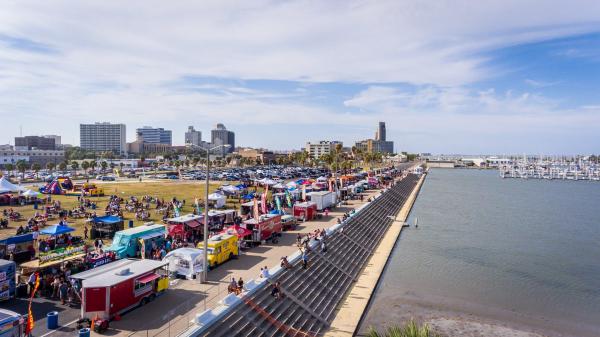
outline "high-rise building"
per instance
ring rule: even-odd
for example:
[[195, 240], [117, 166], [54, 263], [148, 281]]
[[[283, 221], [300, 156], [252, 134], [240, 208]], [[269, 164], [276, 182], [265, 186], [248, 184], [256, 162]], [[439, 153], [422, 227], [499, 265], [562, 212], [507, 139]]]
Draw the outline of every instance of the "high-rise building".
[[212, 146], [229, 145], [229, 148], [222, 148], [218, 151], [222, 153], [222, 154], [229, 153], [233, 152], [235, 145], [235, 136], [234, 132], [227, 130], [223, 124], [218, 123], [212, 131], [211, 129], [211, 140]]
[[378, 129], [376, 132], [376, 135], [375, 140], [380, 141], [386, 141], [386, 129], [385, 122], [379, 122]]
[[339, 141], [320, 141], [315, 143], [307, 142], [306, 146], [305, 151], [308, 152], [309, 156], [314, 159], [319, 159], [321, 156], [330, 154], [334, 151], [337, 144], [344, 145]]
[[61, 147], [62, 143], [61, 142], [61, 136], [57, 135], [44, 135], [41, 137], [52, 139], [54, 139], [55, 146], [58, 148]]
[[41, 150], [56, 150], [55, 139], [38, 136], [25, 136], [23, 137], [15, 137], [15, 149], [20, 150], [30, 150], [34, 149]]
[[172, 145], [172, 130], [166, 130], [163, 128], [154, 128], [149, 126], [145, 126], [136, 130], [136, 134], [142, 134], [144, 142], [152, 144], [165, 144]]
[[186, 145], [195, 146], [201, 146], [202, 139], [202, 135], [200, 131], [195, 130], [193, 126], [188, 126], [188, 130], [185, 134], [185, 143]]
[[97, 122], [93, 124], [80, 124], [80, 147], [85, 150], [94, 151], [112, 151], [119, 154], [127, 154], [126, 139], [126, 124], [112, 124], [107, 122], [101, 123]]
[[379, 122], [377, 130], [375, 134], [375, 139], [368, 139], [356, 142], [355, 145], [356, 149], [365, 152], [374, 153], [378, 152], [386, 154], [390, 154], [394, 152], [394, 145], [392, 141], [386, 141], [386, 129], [385, 122]]

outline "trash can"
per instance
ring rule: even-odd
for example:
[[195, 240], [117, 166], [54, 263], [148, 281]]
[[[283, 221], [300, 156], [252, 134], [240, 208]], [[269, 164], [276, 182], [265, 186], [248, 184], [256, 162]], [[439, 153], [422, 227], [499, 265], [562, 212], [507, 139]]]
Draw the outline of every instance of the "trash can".
[[38, 210], [38, 203], [39, 202], [35, 201], [33, 206], [34, 210]]
[[79, 335], [77, 336], [82, 337], [90, 337], [90, 328], [84, 328], [79, 330]]
[[134, 222], [133, 220], [129, 220], [128, 224], [129, 228], [133, 228], [134, 226]]
[[53, 311], [48, 313], [47, 314], [47, 329], [57, 329], [58, 327], [58, 313], [57, 311]]

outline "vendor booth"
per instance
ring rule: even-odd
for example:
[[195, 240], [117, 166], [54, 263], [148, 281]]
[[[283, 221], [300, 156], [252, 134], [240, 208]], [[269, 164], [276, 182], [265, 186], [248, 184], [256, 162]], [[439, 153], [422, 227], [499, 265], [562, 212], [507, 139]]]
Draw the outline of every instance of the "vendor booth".
[[122, 218], [118, 216], [106, 215], [107, 216], [95, 217], [88, 220], [91, 224], [90, 237], [91, 239], [102, 238], [107, 238], [111, 239], [116, 232], [124, 229], [124, 222]]
[[188, 279], [194, 279], [195, 275], [203, 271], [203, 259], [204, 255], [202, 249], [194, 248], [184, 248], [176, 249], [170, 252], [161, 260], [168, 263], [169, 269], [170, 272], [187, 278]]
[[282, 220], [281, 218], [282, 224], [282, 229], [285, 231], [293, 230], [296, 228], [298, 221], [297, 223], [297, 218], [291, 215], [282, 215]]
[[242, 227], [238, 225], [231, 225], [233, 226], [225, 227], [223, 230], [220, 234], [224, 234], [233, 235], [237, 236], [240, 241], [253, 234], [254, 233], [250, 230], [246, 228]]
[[298, 219], [303, 219], [303, 221], [310, 221], [316, 218], [317, 214], [317, 204], [314, 202], [305, 202], [301, 203], [296, 203], [293, 208], [293, 215]]
[[248, 214], [252, 214], [253, 212], [253, 208], [255, 203], [254, 201], [251, 201], [241, 204], [240, 210], [240, 214], [241, 216], [245, 216]]
[[[0, 259], [0, 302], [3, 301], [8, 300], [15, 297], [16, 291], [15, 275], [16, 273], [16, 265], [14, 261], [9, 261]], [[0, 330], [0, 336], [2, 336], [1, 332], [4, 330]]]
[[13, 260], [18, 263], [29, 261], [35, 257], [35, 251], [33, 235], [32, 233], [27, 233], [29, 234], [18, 235], [10, 237], [6, 239], [0, 240], [0, 259], [9, 259], [11, 252], [13, 255]]
[[251, 236], [245, 239], [246, 242], [252, 245], [259, 245], [263, 241], [267, 241], [271, 240], [273, 243], [277, 243], [278, 239], [282, 232], [281, 215], [275, 214], [263, 214], [257, 219], [252, 218], [243, 222], [241, 226], [253, 232]]
[[179, 217], [171, 218], [166, 220], [168, 234], [173, 237], [184, 238], [188, 237], [189, 235], [194, 236], [201, 236], [203, 228], [203, 216], [201, 215], [187, 214]]

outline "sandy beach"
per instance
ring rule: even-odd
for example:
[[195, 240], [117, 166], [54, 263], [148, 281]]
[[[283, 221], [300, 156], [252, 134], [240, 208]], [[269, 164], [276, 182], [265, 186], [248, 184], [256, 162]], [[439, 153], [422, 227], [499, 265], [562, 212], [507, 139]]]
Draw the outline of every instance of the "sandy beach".
[[445, 297], [437, 297], [406, 291], [405, 293], [394, 296], [379, 297], [377, 304], [372, 305], [359, 330], [361, 335], [367, 332], [369, 327], [373, 326], [379, 328], [400, 323], [414, 319], [419, 322], [427, 324], [443, 336], [448, 337], [573, 337], [587, 337], [598, 336], [600, 332], [598, 327], [588, 326], [528, 315], [523, 314], [513, 310], [507, 310], [492, 308]]

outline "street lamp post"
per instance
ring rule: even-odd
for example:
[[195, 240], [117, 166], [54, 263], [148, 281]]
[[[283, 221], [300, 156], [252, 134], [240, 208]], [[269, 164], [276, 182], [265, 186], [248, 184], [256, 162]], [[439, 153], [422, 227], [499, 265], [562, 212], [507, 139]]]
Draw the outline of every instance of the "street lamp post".
[[205, 211], [204, 220], [203, 237], [204, 241], [203, 246], [204, 250], [203, 267], [202, 283], [207, 283], [208, 261], [208, 230], [209, 208], [209, 202], [208, 198], [209, 194], [209, 182], [210, 164], [210, 160], [209, 156], [211, 151], [221, 147], [228, 148], [231, 146], [229, 144], [225, 144], [206, 149], [206, 173], [205, 186], [206, 190], [205, 195]]

